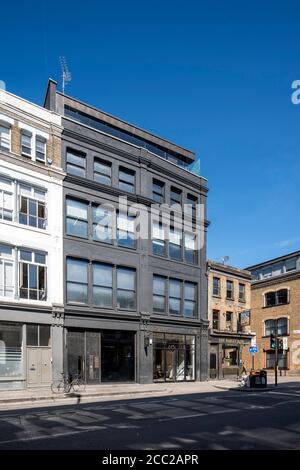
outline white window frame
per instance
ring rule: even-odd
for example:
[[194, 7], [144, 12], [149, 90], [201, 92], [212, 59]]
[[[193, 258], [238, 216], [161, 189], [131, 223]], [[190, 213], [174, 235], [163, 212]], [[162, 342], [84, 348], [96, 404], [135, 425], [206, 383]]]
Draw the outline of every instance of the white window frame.
[[[43, 188], [39, 188], [27, 183], [23, 183], [21, 181], [17, 183], [17, 195], [16, 193], [17, 201], [17, 222], [24, 227], [35, 228], [42, 230], [46, 230], [47, 228], [48, 221], [47, 208], [47, 190]], [[22, 196], [27, 198], [33, 200], [38, 203], [39, 202], [44, 203], [45, 207], [45, 224], [43, 228], [41, 228], [37, 226], [31, 226], [27, 223], [28, 224], [21, 224], [19, 221], [19, 215], [21, 212], [21, 198]], [[30, 190], [30, 195], [22, 195], [21, 191], [22, 187], [22, 186], [28, 188], [29, 192]], [[44, 193], [44, 200], [43, 198], [39, 198], [35, 193], [35, 191], [39, 191]], [[29, 215], [27, 215], [28, 219]]]
[[[47, 142], [49, 139], [49, 134], [46, 133], [35, 128], [24, 123], [19, 122], [19, 127], [21, 131], [21, 154], [25, 156], [26, 157], [31, 158], [32, 161], [36, 161], [44, 163], [46, 163], [47, 157]], [[44, 140], [45, 142], [45, 158], [46, 159], [42, 160], [36, 157], [37, 150], [37, 146], [36, 144], [37, 140]], [[22, 135], [24, 134], [30, 136], [31, 142], [31, 153], [23, 153], [22, 150]]]
[[[7, 246], [7, 248], [11, 249], [11, 256], [0, 255], [0, 269], [3, 281], [3, 286], [0, 285], [0, 296], [1, 298], [10, 299], [15, 299], [16, 295], [14, 294], [16, 293], [15, 276], [15, 252], [14, 247], [4, 244], [1, 243], [1, 246]], [[8, 286], [12, 288], [12, 294], [11, 296], [7, 295], [5, 295], [7, 288], [5, 281], [5, 268], [8, 264], [12, 266], [12, 282], [13, 282], [12, 286]]]
[[[22, 300], [26, 300], [32, 302], [43, 302], [47, 301], [48, 293], [48, 275], [47, 277], [48, 271], [47, 267], [48, 265], [48, 253], [39, 251], [30, 248], [22, 247], [17, 249], [18, 269], [18, 298]], [[28, 297], [21, 297], [20, 293], [21, 287], [21, 271], [20, 267], [21, 263], [37, 266], [41, 266], [45, 268], [45, 290], [44, 288], [45, 298], [43, 299], [29, 299], [29, 293], [30, 287], [27, 288], [28, 292]], [[26, 251], [31, 253], [31, 260], [29, 261], [21, 259], [21, 251]], [[40, 263], [35, 260], [35, 254], [41, 254], [45, 256], [45, 263]], [[37, 277], [37, 285], [39, 280]], [[37, 288], [37, 294], [39, 291]]]
[[[0, 114], [0, 127], [2, 127], [8, 129], [9, 133], [8, 144], [9, 142], [9, 147], [2, 147], [1, 144], [1, 137], [0, 138], [0, 150], [5, 151], [11, 152], [11, 128], [14, 123], [14, 120], [2, 114]], [[0, 137], [1, 135], [1, 133], [0, 132]]]

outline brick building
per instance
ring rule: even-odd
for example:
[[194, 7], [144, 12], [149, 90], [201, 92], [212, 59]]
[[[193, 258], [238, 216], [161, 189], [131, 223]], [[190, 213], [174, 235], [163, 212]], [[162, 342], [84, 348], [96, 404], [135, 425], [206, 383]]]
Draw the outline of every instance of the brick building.
[[249, 346], [251, 339], [250, 328], [249, 324], [250, 320], [251, 294], [251, 272], [212, 261], [208, 261], [208, 314], [210, 333], [209, 337], [210, 373], [211, 378], [221, 378], [229, 376], [236, 376], [240, 374], [243, 362], [243, 350], [245, 346]]
[[[300, 374], [300, 250], [281, 257], [264, 262], [248, 268], [253, 276], [251, 292], [251, 330], [256, 333], [256, 340], [259, 351], [255, 356], [254, 368], [265, 368], [271, 371], [274, 367], [275, 355], [274, 350], [270, 348], [270, 335], [275, 333], [276, 326], [278, 331], [278, 337], [281, 341], [281, 347], [278, 353], [278, 368], [285, 374]], [[251, 367], [251, 358], [249, 353], [245, 355], [247, 369]]]

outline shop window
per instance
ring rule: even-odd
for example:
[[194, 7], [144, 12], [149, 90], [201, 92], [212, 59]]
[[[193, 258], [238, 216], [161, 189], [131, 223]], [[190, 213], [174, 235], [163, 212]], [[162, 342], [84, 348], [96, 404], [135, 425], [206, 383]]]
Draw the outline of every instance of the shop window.
[[229, 367], [233, 366], [237, 367], [238, 365], [238, 348], [234, 347], [224, 347], [223, 350], [223, 366], [225, 367]]
[[[282, 353], [278, 352], [278, 368], [281, 369], [287, 369], [288, 367], [288, 356], [286, 351]], [[266, 368], [269, 369], [274, 369], [275, 365], [275, 352], [273, 351], [267, 351], [266, 354]]]
[[13, 377], [11, 378], [20, 377], [23, 375], [22, 345], [22, 324], [13, 324], [1, 322], [0, 325], [0, 377]]

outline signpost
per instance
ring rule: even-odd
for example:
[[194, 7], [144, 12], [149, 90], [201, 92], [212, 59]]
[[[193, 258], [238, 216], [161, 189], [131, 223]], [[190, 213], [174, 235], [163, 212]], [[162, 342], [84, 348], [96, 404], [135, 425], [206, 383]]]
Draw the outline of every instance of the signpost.
[[255, 346], [251, 346], [249, 347], [249, 351], [252, 355], [252, 370], [254, 370], [254, 357], [257, 352], [258, 354], [258, 348], [255, 344]]

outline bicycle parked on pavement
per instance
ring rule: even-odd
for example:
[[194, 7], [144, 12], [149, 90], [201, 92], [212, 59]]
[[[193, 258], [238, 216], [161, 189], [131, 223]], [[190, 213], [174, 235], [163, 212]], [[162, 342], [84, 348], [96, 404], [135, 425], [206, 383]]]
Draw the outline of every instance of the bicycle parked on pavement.
[[78, 393], [84, 392], [86, 388], [86, 384], [85, 383], [79, 374], [71, 374], [61, 373], [62, 377], [61, 379], [53, 381], [51, 385], [51, 389], [54, 394], [59, 394], [63, 393], [67, 394], [71, 392]]

